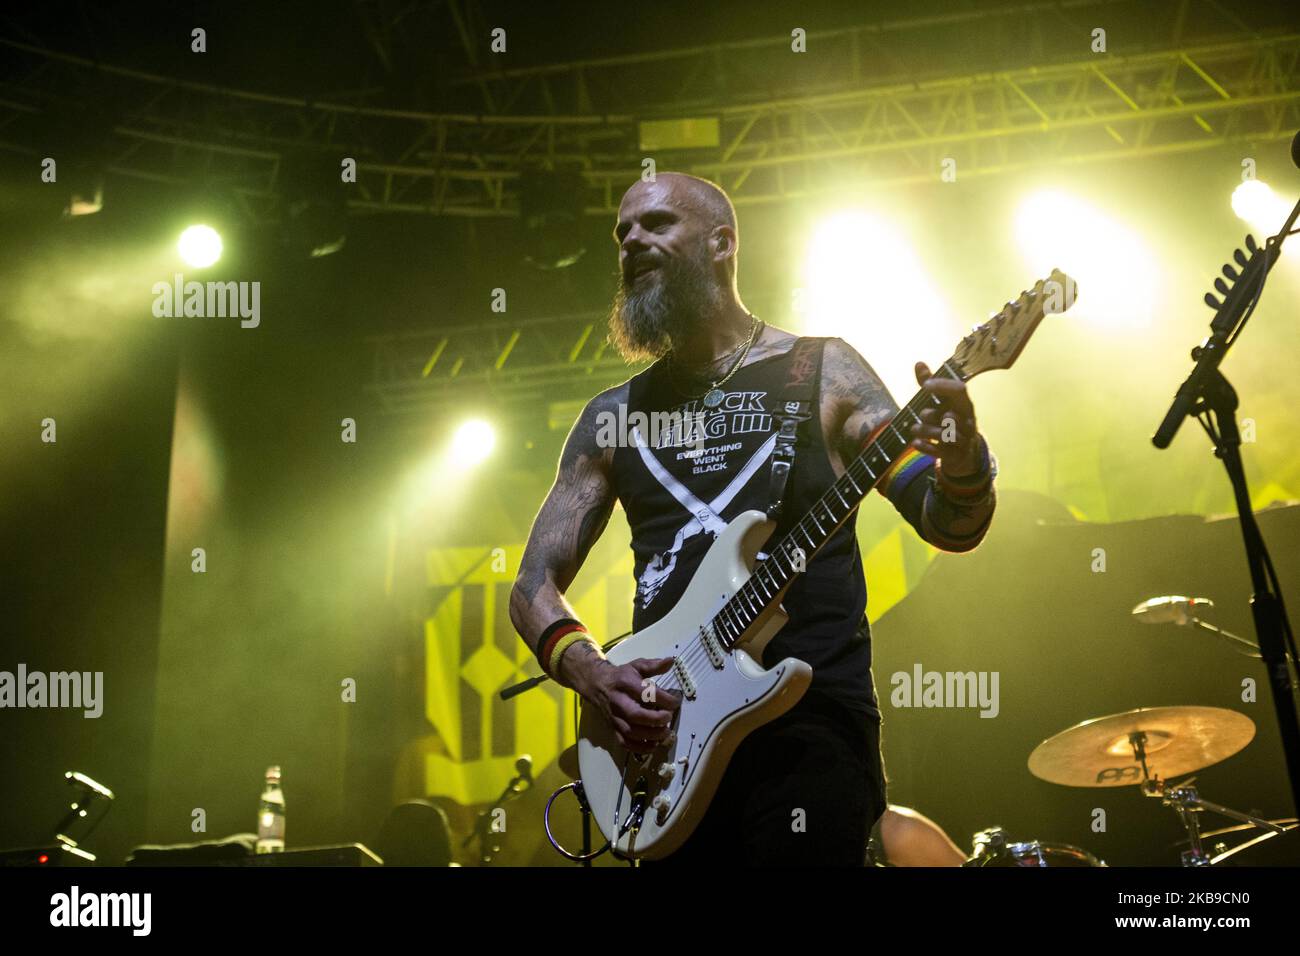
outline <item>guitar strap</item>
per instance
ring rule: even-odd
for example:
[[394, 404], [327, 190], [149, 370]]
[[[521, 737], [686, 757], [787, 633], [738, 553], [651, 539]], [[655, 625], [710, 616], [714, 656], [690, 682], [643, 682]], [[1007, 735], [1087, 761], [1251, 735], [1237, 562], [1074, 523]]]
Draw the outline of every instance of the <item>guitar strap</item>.
[[799, 424], [818, 413], [814, 391], [825, 341], [825, 337], [800, 337], [792, 347], [788, 379], [777, 398], [775, 415], [779, 424], [772, 458], [767, 515], [770, 520], [779, 520], [783, 510], [787, 482], [793, 465]]

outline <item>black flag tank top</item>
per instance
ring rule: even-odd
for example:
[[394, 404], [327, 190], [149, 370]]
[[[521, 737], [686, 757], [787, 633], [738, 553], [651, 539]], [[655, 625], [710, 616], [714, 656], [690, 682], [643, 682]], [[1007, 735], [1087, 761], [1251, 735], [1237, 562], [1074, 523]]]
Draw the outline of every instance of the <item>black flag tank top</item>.
[[[638, 632], [663, 617], [679, 599], [708, 549], [728, 522], [746, 510], [767, 511], [772, 459], [779, 423], [775, 411], [793, 363], [794, 348], [744, 365], [724, 384], [722, 402], [709, 409], [700, 398], [690, 399], [673, 384], [662, 359], [628, 381], [627, 422], [613, 456], [613, 486], [631, 527], [636, 586], [632, 629]], [[769, 667], [788, 655], [806, 661], [814, 670], [809, 693], [818, 692], [877, 720], [880, 715], [872, 679], [870, 635], [866, 615], [867, 592], [853, 517], [832, 535], [780, 601], [790, 619], [766, 648], [762, 665]], [[813, 415], [798, 425], [794, 464], [785, 490], [782, 518], [766, 545], [774, 545], [835, 481], [818, 415], [824, 338], [811, 351], [814, 366]]]

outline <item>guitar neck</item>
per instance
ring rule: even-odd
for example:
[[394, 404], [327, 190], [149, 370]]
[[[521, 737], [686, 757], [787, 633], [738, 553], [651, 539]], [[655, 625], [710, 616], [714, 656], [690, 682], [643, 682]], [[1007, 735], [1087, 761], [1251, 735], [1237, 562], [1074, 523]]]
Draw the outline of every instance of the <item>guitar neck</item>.
[[[919, 421], [919, 411], [938, 404], [938, 400], [925, 390], [918, 390], [847, 466], [844, 473], [770, 550], [766, 559], [757, 565], [752, 575], [713, 619], [714, 632], [729, 647], [734, 646], [747, 630], [806, 566], [836, 531], [854, 512], [865, 497], [909, 447], [911, 427]], [[951, 358], [934, 373], [934, 377], [963, 380], [956, 358]]]

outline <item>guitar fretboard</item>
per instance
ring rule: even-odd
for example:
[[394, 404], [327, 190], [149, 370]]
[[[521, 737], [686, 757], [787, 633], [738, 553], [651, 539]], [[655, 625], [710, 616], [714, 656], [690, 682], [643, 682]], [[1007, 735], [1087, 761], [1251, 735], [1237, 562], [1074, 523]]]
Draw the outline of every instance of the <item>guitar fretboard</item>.
[[[939, 401], [927, 391], [919, 390], [846, 468], [845, 472], [800, 519], [756, 567], [748, 580], [712, 619], [713, 630], [727, 648], [732, 648], [777, 596], [807, 565], [909, 446], [911, 427], [919, 421], [920, 410], [938, 405]], [[933, 375], [937, 378], [964, 380], [956, 360], [950, 358]]]

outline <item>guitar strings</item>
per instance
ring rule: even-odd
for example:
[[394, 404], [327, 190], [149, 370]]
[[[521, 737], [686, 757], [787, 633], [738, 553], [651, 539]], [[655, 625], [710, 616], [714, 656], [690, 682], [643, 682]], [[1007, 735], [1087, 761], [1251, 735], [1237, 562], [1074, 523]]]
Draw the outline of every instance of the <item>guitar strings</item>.
[[[769, 572], [767, 584], [774, 585], [773, 594], [761, 594], [751, 586], [756, 582], [763, 584], [762, 573], [769, 568], [764, 561], [709, 621], [708, 628], [716, 635], [721, 635], [724, 652], [731, 653], [754, 622], [742, 623], [748, 614], [753, 614], [755, 619], [765, 611], [775, 596], [797, 573], [790, 562], [786, 543], [793, 540], [796, 532], [801, 532], [813, 548], [809, 561], [849, 517], [879, 480], [867, 463], [873, 454], [883, 451], [886, 464], [881, 476], [910, 443], [896, 427], [906, 412], [919, 424], [921, 405], [943, 406], [942, 400], [921, 388], [892, 418], [876, 439], [846, 466], [845, 475], [835, 481], [769, 554], [770, 559], [782, 554], [790, 566], [789, 570], [781, 569], [781, 573], [788, 576], [786, 583], [778, 585]], [[686, 650], [675, 658], [675, 662], [693, 676], [693, 668], [709, 660], [710, 655], [701, 635], [688, 641]], [[848, 506], [844, 516], [835, 521], [835, 513], [828, 500], [832, 492], [847, 506], [848, 500], [838, 486], [847, 477], [854, 490], [842, 489], [858, 499], [856, 503]], [[968, 380], [954, 355], [935, 370], [933, 377], [959, 381]], [[653, 684], [676, 692], [682, 690], [674, 669]], [[834, 524], [828, 534], [816, 519], [816, 509], [820, 504]], [[859, 487], [852, 473], [854, 467], [860, 467], [872, 479], [865, 490]], [[804, 523], [810, 516], [823, 538], [819, 546]], [[891, 431], [901, 446], [890, 453], [882, 443]], [[711, 666], [701, 671], [696, 685], [703, 684], [715, 669]], [[728, 634], [726, 614], [730, 614], [730, 627], [739, 632], [734, 636]], [[1042, 294], [1036, 285], [1035, 295]]]
[[[903, 417], [906, 412], [917, 422], [921, 422], [913, 403], [929, 399], [938, 405], [938, 400], [922, 390], [902, 407], [879, 437], [873, 443], [851, 462], [845, 473], [851, 475], [852, 467], [859, 466], [869, 477], [873, 474], [865, 462], [876, 450], [884, 451], [883, 441], [886, 432], [892, 431], [902, 446], [892, 453], [886, 452], [886, 460], [897, 457], [907, 446], [907, 442], [893, 425]], [[723, 624], [727, 624], [727, 618], [723, 615], [730, 610], [733, 621], [742, 621], [745, 610], [744, 602], [737, 604], [737, 600], [746, 598], [745, 589], [751, 587], [751, 583], [765, 570], [770, 570], [764, 565], [760, 565], [749, 579], [710, 621], [713, 631], [722, 635], [726, 651], [730, 652], [740, 642], [728, 634], [725, 627], [720, 626], [719, 621]], [[709, 654], [702, 638], [697, 636], [677, 658], [692, 674], [695, 666], [708, 662]], [[793, 539], [796, 531], [803, 531], [811, 546], [813, 542], [812, 536], [804, 525], [805, 515], [769, 555], [774, 558], [778, 555], [785, 556], [787, 564], [790, 564], [788, 552], [784, 546], [787, 540]], [[818, 525], [818, 531], [828, 540], [860, 504], [861, 497], [858, 503], [849, 507], [844, 515], [836, 522], [831, 532], [827, 533]], [[754, 612], [751, 606], [749, 613], [763, 613], [770, 598], [760, 593], [755, 588], [753, 595], [760, 607], [760, 611]], [[835, 518], [834, 512], [826, 500], [829, 496], [829, 491], [818, 500], [830, 518]], [[777, 562], [776, 567], [792, 579], [797, 572], [792, 568], [782, 570]], [[748, 625], [730, 624], [734, 628], [739, 627], [741, 635], [751, 625], [752, 621]], [[868, 483], [867, 491], [861, 493], [863, 498], [879, 479]], [[681, 688], [657, 682], [658, 686], [664, 686], [675, 691]], [[831, 488], [841, 498], [845, 497], [837, 490], [839, 482]], [[702, 672], [705, 677], [716, 668], [710, 667]], [[808, 511], [808, 515], [815, 515], [816, 505]], [[774, 593], [786, 585], [773, 586]], [[775, 581], [769, 580], [769, 585], [776, 585]], [[822, 546], [818, 545], [813, 554]], [[676, 676], [669, 674], [664, 677]]]
[[[886, 461], [897, 456], [907, 447], [907, 442], [894, 426], [896, 422], [903, 418], [904, 413], [910, 414], [915, 421], [920, 422], [915, 405], [919, 402], [932, 401], [936, 404], [940, 404], [939, 400], [922, 389], [904, 406], [898, 412], [890, 422], [886, 429], [882, 430], [881, 436], [851, 462], [845, 473], [850, 473], [854, 466], [861, 467], [869, 477], [873, 474], [865, 462], [873, 452], [885, 450], [882, 441], [891, 430], [902, 446], [893, 452], [886, 451]], [[717, 626], [720, 618], [723, 624], [727, 624], [727, 619], [722, 614], [730, 609], [734, 621], [741, 621], [745, 612], [744, 604], [737, 604], [737, 599], [746, 596], [742, 593], [750, 586], [750, 582], [759, 576], [766, 567], [760, 566], [751, 577], [723, 607], [710, 622], [713, 626], [716, 633], [721, 633], [727, 646], [725, 650], [729, 651], [735, 647], [738, 642], [728, 634], [726, 628]], [[690, 643], [685, 651], [676, 658], [687, 668], [692, 668], [696, 665], [705, 663], [709, 657], [707, 648], [704, 644], [702, 639], [697, 637]], [[794, 531], [803, 531], [810, 544], [814, 543], [811, 535], [802, 523], [808, 516], [804, 517], [796, 525], [777, 548], [771, 553], [772, 557], [781, 554], [786, 557], [789, 564], [789, 557], [783, 548], [785, 541], [794, 538]], [[835, 528], [828, 534], [818, 525], [818, 530], [828, 539], [858, 505], [849, 506], [844, 516], [835, 524]], [[830, 494], [829, 490], [817, 503], [822, 504], [828, 516], [833, 519], [835, 517], [834, 512], [826, 501]], [[758, 599], [761, 608], [765, 609], [767, 602], [769, 598], [755, 591], [753, 596]], [[948, 363], [944, 363], [943, 369], [948, 371], [954, 379], [961, 377], [949, 367]], [[681, 689], [676, 686], [670, 686], [664, 682], [657, 685], [673, 690]], [[791, 578], [797, 573], [792, 570], [787, 571], [782, 568], [782, 574], [789, 574]], [[838, 493], [838, 482], [831, 490], [836, 492], [839, 497], [843, 499], [843, 495]], [[714, 668], [711, 667], [701, 673], [706, 677]], [[875, 481], [871, 481], [868, 485], [867, 491], [874, 487]], [[741, 635], [749, 625], [745, 625], [739, 628]], [[815, 504], [808, 514], [815, 516]], [[676, 675], [663, 675], [669, 678]], [[861, 496], [865, 497], [865, 492], [861, 492]], [[732, 604], [736, 604], [736, 608], [732, 609]], [[751, 606], [750, 613], [754, 613]], [[733, 623], [732, 627], [739, 626]]]
[[[824, 541], [813, 549], [813, 556], [848, 518], [879, 480], [879, 475], [862, 491], [852, 479], [852, 469], [859, 466], [869, 477], [874, 474], [866, 463], [874, 453], [883, 452], [885, 461], [890, 463], [908, 447], [909, 442], [895, 426], [900, 423], [907, 424], [904, 415], [910, 415], [916, 424], [921, 421], [918, 412], [922, 406], [943, 404], [937, 397], [922, 388], [895, 414], [877, 438], [846, 467], [844, 476], [850, 478], [855, 490], [849, 493], [858, 497], [857, 503], [850, 506], [828, 534], [815, 519], [816, 506], [821, 504], [828, 516], [834, 518], [835, 514], [827, 500], [833, 491], [842, 502], [846, 500], [839, 487], [842, 478], [836, 481], [795, 525], [769, 555], [773, 559], [780, 553], [790, 565], [786, 542], [793, 540], [796, 531], [801, 531], [812, 545], [813, 537], [803, 523], [811, 516]], [[765, 610], [770, 599], [755, 590], [753, 595], [760, 610], [746, 612], [744, 604], [737, 601], [748, 596], [744, 593], [767, 567], [764, 562], [710, 620], [709, 627], [722, 638], [724, 652], [731, 653], [739, 643], [738, 639], [754, 622], [741, 626], [737, 638], [733, 638], [721, 624], [727, 624], [726, 612], [730, 611], [733, 622], [730, 626], [735, 629], [748, 613], [756, 616]], [[694, 682], [698, 690], [717, 669], [712, 666], [709, 653], [701, 636], [697, 635], [689, 641], [685, 650], [674, 659], [694, 677], [697, 667], [700, 675]], [[676, 692], [683, 691], [674, 668], [654, 682], [655, 686]], [[951, 359], [942, 364], [935, 376], [962, 381], [962, 375], [951, 366]], [[901, 446], [892, 452], [884, 446], [884, 439], [892, 432]], [[798, 571], [782, 569], [778, 568], [792, 580]], [[707, 669], [698, 667], [709, 663]], [[784, 584], [774, 588], [778, 592]], [[777, 584], [773, 579], [768, 584]]]

